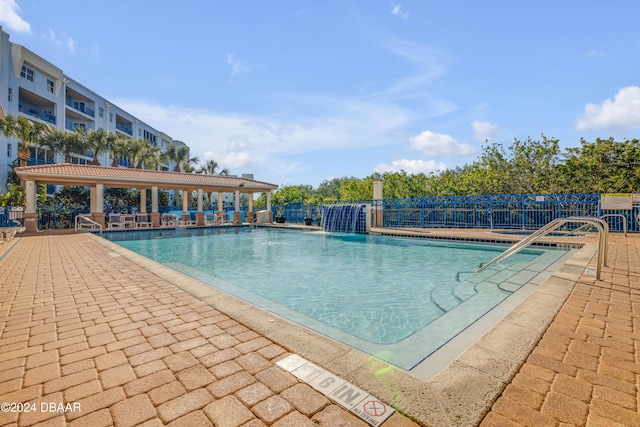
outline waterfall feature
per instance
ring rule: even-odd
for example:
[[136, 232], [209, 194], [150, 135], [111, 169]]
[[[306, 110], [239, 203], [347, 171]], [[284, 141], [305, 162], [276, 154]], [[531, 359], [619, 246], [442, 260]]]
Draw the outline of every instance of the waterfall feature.
[[335, 232], [341, 232], [365, 234], [369, 232], [368, 209], [367, 205], [328, 205], [322, 207], [322, 227], [324, 231]]

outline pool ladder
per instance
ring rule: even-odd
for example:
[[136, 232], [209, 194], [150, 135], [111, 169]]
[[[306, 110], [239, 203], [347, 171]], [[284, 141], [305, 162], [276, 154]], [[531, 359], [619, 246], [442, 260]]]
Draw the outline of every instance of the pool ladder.
[[583, 223], [587, 225], [594, 225], [598, 230], [598, 247], [595, 278], [600, 280], [601, 265], [607, 265], [607, 240], [609, 229], [607, 222], [600, 218], [588, 217], [567, 217], [565, 218], [559, 218], [552, 221], [521, 241], [515, 244], [494, 259], [483, 265], [476, 271], [479, 272], [491, 265], [505, 260], [530, 245], [535, 241], [563, 225], [569, 223]]

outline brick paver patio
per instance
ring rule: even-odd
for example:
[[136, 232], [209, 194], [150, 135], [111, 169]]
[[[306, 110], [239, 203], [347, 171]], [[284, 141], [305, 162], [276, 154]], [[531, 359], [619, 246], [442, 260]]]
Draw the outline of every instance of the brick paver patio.
[[[164, 426], [368, 426], [362, 421], [274, 364], [289, 354], [286, 349], [255, 332], [159, 276], [139, 266], [84, 235], [40, 236], [18, 238], [9, 252], [7, 243], [0, 245], [0, 339], [0, 402], [27, 403], [22, 413], [0, 411], [0, 426]], [[609, 254], [611, 267], [604, 267], [601, 282], [584, 274], [545, 334], [480, 425], [484, 426], [617, 426], [640, 426], [638, 411], [640, 396], [640, 236], [614, 236]], [[382, 427], [413, 426], [417, 425], [396, 412]]]
[[640, 318], [640, 236], [626, 237], [615, 235], [609, 251], [610, 267], [603, 268], [602, 281], [587, 275], [582, 276], [562, 308], [534, 350], [482, 422], [482, 427], [499, 426], [591, 426], [595, 427], [640, 426]]
[[[326, 397], [275, 365], [276, 361], [289, 355], [287, 351], [158, 276], [109, 251], [84, 235], [21, 237], [0, 262], [0, 401], [28, 405], [14, 408], [23, 412], [0, 412], [0, 425], [39, 426], [213, 426], [368, 426], [365, 422], [329, 401]], [[396, 412], [384, 423], [385, 427], [417, 425]], [[0, 249], [6, 251], [6, 242]]]

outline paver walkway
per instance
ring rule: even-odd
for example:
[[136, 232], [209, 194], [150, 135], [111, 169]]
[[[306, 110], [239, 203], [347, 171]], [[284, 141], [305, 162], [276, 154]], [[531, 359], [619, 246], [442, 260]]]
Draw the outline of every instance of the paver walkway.
[[610, 267], [604, 267], [600, 281], [589, 275], [583, 275], [557, 316], [529, 357], [482, 422], [481, 427], [504, 426], [588, 426], [597, 427], [640, 426], [639, 404], [640, 400], [640, 236], [625, 237], [616, 234], [612, 240], [609, 253]]
[[[115, 254], [84, 235], [22, 237], [0, 262], [0, 402], [14, 403], [0, 412], [0, 426], [159, 426], [163, 425], [178, 426], [364, 426], [368, 425], [273, 363], [290, 354], [284, 349], [152, 273]], [[396, 412], [383, 425], [387, 427], [417, 425]]]
[[[0, 262], [0, 402], [12, 402], [24, 412], [0, 412], [0, 425], [38, 426], [163, 426], [363, 426], [367, 425], [274, 364], [289, 354], [286, 350], [149, 271], [112, 252], [84, 235], [43, 236], [20, 238]], [[602, 281], [584, 274], [535, 349], [482, 421], [481, 426], [640, 426], [640, 236], [615, 236], [611, 239], [610, 266], [603, 268]], [[416, 426], [396, 412], [382, 427]], [[7, 246], [0, 244], [0, 258]]]

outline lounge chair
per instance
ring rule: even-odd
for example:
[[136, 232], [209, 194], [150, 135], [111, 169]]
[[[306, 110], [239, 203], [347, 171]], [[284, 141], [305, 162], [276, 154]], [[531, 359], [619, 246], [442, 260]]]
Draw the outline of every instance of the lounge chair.
[[195, 225], [195, 222], [191, 220], [191, 215], [187, 212], [183, 212], [180, 217], [179, 224], [181, 226], [188, 226]]
[[125, 223], [125, 228], [135, 228], [137, 227], [136, 223], [136, 219], [135, 215], [131, 214], [122, 214], [121, 217], [121, 221]]
[[136, 213], [136, 224], [138, 228], [149, 228], [153, 227], [153, 222], [149, 221], [149, 218], [147, 214], [142, 214], [138, 213], [137, 215]]
[[216, 215], [216, 220], [217, 220], [219, 225], [226, 225], [230, 224], [229, 219], [228, 221], [228, 216], [226, 215], [222, 212], [218, 212]]
[[205, 225], [220, 225], [223, 223], [220, 219], [216, 214], [212, 213], [205, 213]]
[[121, 215], [122, 214], [116, 213], [111, 213], [109, 214], [108, 215], [108, 228], [111, 229], [125, 229], [125, 224], [123, 220], [122, 222]]
[[177, 219], [177, 215], [173, 214], [166, 213], [162, 215], [162, 219], [161, 220], [162, 226], [176, 226], [178, 222]]

